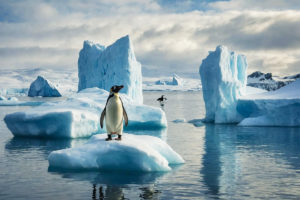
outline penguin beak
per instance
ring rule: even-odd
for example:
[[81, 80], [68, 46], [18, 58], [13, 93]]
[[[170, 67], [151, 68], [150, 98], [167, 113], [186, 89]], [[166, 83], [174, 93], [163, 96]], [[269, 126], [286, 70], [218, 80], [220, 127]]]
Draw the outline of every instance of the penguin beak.
[[119, 86], [117, 86], [116, 92], [118, 92], [125, 86], [121, 85]]

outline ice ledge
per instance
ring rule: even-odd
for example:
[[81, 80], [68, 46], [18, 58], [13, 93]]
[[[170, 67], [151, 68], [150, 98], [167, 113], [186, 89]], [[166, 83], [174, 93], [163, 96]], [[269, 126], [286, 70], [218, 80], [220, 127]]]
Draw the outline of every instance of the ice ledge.
[[162, 140], [156, 137], [143, 135], [139, 135], [123, 134], [123, 138], [122, 141], [105, 141], [106, 134], [94, 135], [86, 144], [79, 147], [71, 148], [62, 150], [54, 151], [49, 155], [48, 159], [50, 168], [77, 170], [90, 170], [113, 171], [137, 171], [146, 172], [169, 171], [171, 170], [170, 165], [185, 163], [181, 156], [174, 151], [169, 145]]

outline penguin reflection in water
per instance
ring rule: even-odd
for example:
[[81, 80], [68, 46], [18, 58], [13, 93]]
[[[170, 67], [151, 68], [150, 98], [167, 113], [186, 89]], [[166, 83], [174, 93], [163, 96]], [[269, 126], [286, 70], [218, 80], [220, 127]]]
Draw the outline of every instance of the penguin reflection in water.
[[117, 134], [118, 138], [115, 139], [117, 140], [121, 140], [122, 138], [123, 126], [123, 118], [125, 122], [125, 126], [129, 125], [128, 124], [128, 117], [125, 109], [124, 108], [123, 103], [120, 97], [118, 92], [125, 86], [121, 85], [119, 86], [116, 85], [112, 86], [110, 90], [110, 94], [107, 100], [106, 105], [104, 109], [101, 114], [100, 121], [100, 125], [102, 129], [103, 127], [103, 122], [105, 117], [106, 128], [108, 136], [105, 141], [109, 141], [112, 140], [112, 135]]

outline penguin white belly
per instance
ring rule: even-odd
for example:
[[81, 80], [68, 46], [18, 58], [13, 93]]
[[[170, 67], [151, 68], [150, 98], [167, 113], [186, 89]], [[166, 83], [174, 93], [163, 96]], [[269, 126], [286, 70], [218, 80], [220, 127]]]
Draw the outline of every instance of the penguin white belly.
[[119, 98], [115, 96], [110, 99], [109, 100], [106, 107], [106, 116], [105, 114], [106, 127], [108, 134], [117, 134], [121, 135], [123, 130], [123, 109], [122, 104]]

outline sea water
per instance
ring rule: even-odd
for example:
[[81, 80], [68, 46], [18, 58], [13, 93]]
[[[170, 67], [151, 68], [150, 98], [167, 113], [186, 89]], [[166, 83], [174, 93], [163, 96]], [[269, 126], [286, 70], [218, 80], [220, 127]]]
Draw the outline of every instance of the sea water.
[[173, 171], [165, 173], [80, 172], [58, 171], [49, 171], [47, 157], [51, 151], [80, 145], [89, 139], [57, 140], [50, 140], [30, 138], [14, 138], [5, 125], [3, 121], [5, 114], [27, 109], [30, 107], [0, 107], [0, 199], [264, 199], [295, 199], [300, 198], [300, 128], [272, 127], [238, 127], [234, 125], [220, 125], [206, 124], [200, 127], [196, 127], [189, 123], [173, 123], [174, 120], [182, 121], [203, 118], [205, 114], [204, 105], [201, 92], [155, 92], [144, 92], [144, 102], [149, 105], [160, 106], [156, 99], [164, 94], [168, 99], [163, 108], [166, 113], [168, 121], [168, 129], [160, 131], [152, 131], [138, 132], [138, 134], [151, 134], [164, 139], [177, 152], [185, 159], [186, 164], [178, 166], [173, 166]]

